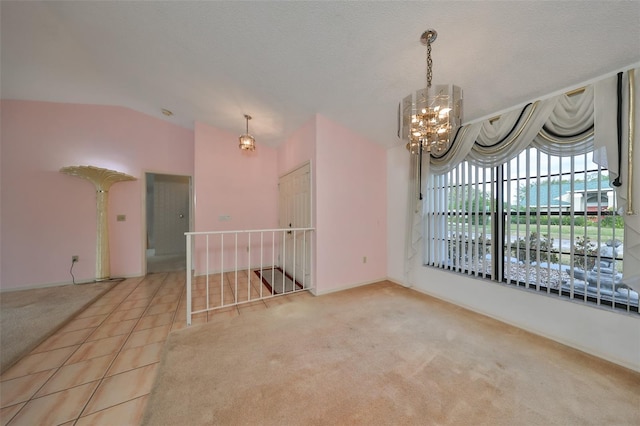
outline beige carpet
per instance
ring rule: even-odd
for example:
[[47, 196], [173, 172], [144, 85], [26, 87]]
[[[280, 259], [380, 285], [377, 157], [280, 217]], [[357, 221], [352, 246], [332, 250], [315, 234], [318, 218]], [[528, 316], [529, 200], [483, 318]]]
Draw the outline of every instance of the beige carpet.
[[4, 372], [22, 357], [71, 319], [76, 314], [116, 285], [116, 280], [107, 282], [59, 286], [35, 289], [5, 292], [0, 293], [0, 371]]
[[386, 282], [318, 297], [313, 297], [230, 318], [221, 317], [214, 322], [170, 333], [143, 421], [144, 425], [236, 425], [323, 425], [346, 424], [379, 425], [637, 425], [640, 419], [640, 374], [617, 366], [501, 323], [390, 283]]

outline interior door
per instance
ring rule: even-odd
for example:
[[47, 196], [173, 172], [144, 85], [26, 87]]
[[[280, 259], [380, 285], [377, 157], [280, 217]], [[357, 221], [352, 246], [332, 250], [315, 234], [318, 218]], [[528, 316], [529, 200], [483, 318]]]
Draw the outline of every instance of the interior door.
[[154, 215], [153, 228], [155, 239], [155, 254], [160, 255], [185, 253], [186, 249], [184, 233], [189, 231], [189, 178], [184, 176], [155, 175], [153, 194], [153, 207]]
[[[308, 163], [303, 166], [281, 177], [279, 181], [280, 228], [307, 228], [311, 226], [311, 191], [310, 164]], [[299, 283], [308, 286], [311, 272], [310, 262], [311, 256], [311, 234], [298, 231], [285, 234], [284, 243], [284, 257], [281, 261], [281, 265], [285, 271]]]

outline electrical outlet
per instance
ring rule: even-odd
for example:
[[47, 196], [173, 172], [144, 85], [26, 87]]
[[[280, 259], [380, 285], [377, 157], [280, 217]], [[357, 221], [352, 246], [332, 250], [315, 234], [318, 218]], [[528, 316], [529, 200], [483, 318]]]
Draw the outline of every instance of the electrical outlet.
[[72, 263], [78, 262], [79, 260], [79, 256], [77, 255], [73, 255], [72, 258]]

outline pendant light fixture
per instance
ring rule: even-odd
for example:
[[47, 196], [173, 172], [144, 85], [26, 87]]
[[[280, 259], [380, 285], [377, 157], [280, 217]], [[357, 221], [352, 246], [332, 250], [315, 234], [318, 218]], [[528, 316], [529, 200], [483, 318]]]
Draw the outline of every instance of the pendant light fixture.
[[242, 150], [255, 151], [255, 138], [249, 134], [248, 123], [252, 118], [250, 115], [245, 114], [244, 116], [246, 120], [246, 133], [241, 135], [239, 138], [239, 148]]
[[462, 122], [462, 90], [457, 86], [450, 84], [437, 85], [432, 88], [432, 69], [431, 46], [437, 37], [437, 31], [430, 29], [423, 33], [420, 40], [422, 44], [427, 46], [427, 71], [426, 75], [427, 87], [416, 92], [415, 98], [411, 95], [404, 98], [402, 104], [402, 138], [408, 140], [407, 149], [413, 154], [419, 154], [423, 150], [436, 153], [446, 151]]

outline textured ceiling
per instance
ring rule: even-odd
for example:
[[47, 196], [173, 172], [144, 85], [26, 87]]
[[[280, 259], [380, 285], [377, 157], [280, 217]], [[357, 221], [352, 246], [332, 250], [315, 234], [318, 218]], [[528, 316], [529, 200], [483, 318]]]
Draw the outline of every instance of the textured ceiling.
[[[1, 93], [3, 98], [116, 105], [129, 107], [189, 128], [198, 120], [237, 134], [244, 131], [244, 113], [254, 116], [249, 126], [258, 143], [276, 146], [317, 112], [387, 147], [400, 143], [396, 136], [398, 102], [409, 93], [425, 86], [425, 48], [418, 40], [424, 29], [435, 28], [439, 34], [433, 46], [434, 84], [455, 83], [464, 89], [465, 122], [478, 119], [640, 62], [640, 1], [558, 1], [286, 2], [176, 2], [26, 2], [0, 2], [1, 23]], [[161, 114], [162, 107], [176, 114], [168, 118]]]

